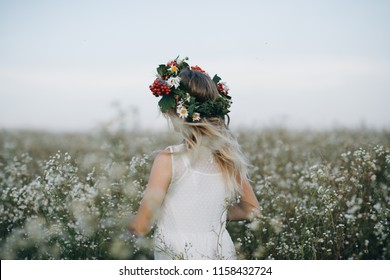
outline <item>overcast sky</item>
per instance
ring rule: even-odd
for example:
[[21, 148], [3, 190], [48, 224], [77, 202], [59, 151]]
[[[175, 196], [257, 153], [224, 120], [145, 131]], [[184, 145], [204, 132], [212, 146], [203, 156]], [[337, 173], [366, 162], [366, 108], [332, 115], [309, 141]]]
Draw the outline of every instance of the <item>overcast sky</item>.
[[27, 128], [59, 131], [88, 130], [112, 119], [118, 111], [112, 104], [118, 104], [126, 112], [130, 112], [129, 126], [136, 125], [145, 129], [165, 128], [166, 122], [158, 113], [157, 100], [147, 88], [154, 80], [156, 66], [180, 55], [189, 57], [190, 65], [199, 65], [211, 75], [219, 74], [230, 87], [233, 103], [231, 116], [232, 126], [261, 127], [282, 126], [296, 128], [367, 127], [390, 128], [390, 0], [323, 0], [195, 1], [118, 1], [86, 1], [0, 0], [0, 129]]

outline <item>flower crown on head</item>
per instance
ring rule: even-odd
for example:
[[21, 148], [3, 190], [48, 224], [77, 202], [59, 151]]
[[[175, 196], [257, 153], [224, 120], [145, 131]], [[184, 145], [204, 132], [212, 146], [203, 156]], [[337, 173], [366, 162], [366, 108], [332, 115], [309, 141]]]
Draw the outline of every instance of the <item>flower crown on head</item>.
[[182, 69], [189, 69], [193, 71], [198, 71], [207, 75], [207, 74], [203, 69], [198, 66], [191, 66], [191, 68], [187, 62], [188, 58], [180, 59], [177, 57], [176, 59], [165, 64], [160, 64], [157, 69], [157, 77], [153, 83], [149, 87], [153, 94], [154, 95], [161, 98], [158, 104], [162, 112], [165, 113], [170, 109], [174, 109], [180, 118], [184, 119], [190, 122], [198, 122], [204, 117], [223, 117], [229, 113], [229, 109], [232, 103], [231, 98], [228, 94], [229, 90], [225, 82], [221, 82], [221, 78], [217, 75], [214, 76], [212, 80], [216, 85], [220, 96], [214, 100], [209, 100], [201, 102], [191, 95], [181, 81], [179, 74]]

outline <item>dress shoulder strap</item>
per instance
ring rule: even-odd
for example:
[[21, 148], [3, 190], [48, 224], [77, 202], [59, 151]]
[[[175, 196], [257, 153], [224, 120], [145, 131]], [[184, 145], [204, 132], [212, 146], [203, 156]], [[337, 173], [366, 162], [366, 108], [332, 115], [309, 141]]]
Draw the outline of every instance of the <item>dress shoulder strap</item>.
[[176, 145], [167, 147], [172, 154], [171, 156], [172, 160], [172, 177], [173, 181], [179, 180], [186, 172], [188, 169], [190, 165], [190, 161], [186, 152], [185, 147], [182, 143], [181, 145]]

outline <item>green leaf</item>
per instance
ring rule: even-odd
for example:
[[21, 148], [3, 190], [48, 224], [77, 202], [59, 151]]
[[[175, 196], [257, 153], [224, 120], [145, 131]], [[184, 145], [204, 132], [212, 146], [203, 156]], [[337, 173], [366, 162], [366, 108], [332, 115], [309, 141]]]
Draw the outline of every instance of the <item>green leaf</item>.
[[187, 92], [186, 88], [185, 90], [183, 85], [182, 84], [180, 87], [175, 90], [175, 93], [180, 96], [183, 95], [185, 95]]
[[165, 113], [169, 110], [168, 109], [174, 108], [176, 104], [176, 101], [173, 94], [168, 94], [170, 95], [163, 95], [161, 99], [158, 104], [159, 104], [160, 107], [162, 112]]
[[213, 79], [212, 80], [217, 84], [220, 80], [221, 82], [221, 78], [217, 75], [214, 75]]
[[194, 102], [193, 104], [191, 104], [188, 108], [188, 112], [191, 117], [195, 112], [196, 106], [196, 105]]
[[189, 66], [189, 64], [183, 61], [180, 65], [181, 70], [182, 69], [190, 67]]
[[161, 76], [166, 75], [168, 72], [166, 65], [162, 64], [160, 64], [157, 69], [157, 73]]

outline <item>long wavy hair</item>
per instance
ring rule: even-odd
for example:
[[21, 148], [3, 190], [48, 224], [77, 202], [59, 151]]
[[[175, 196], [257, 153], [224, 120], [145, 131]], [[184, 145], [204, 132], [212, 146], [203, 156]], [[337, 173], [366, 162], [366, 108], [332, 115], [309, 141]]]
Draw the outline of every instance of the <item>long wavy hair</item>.
[[[202, 118], [197, 122], [189, 122], [179, 118], [174, 109], [167, 112], [176, 130], [178, 130], [182, 133], [187, 150], [195, 154], [198, 148], [205, 146], [211, 150], [213, 155], [214, 160], [222, 173], [229, 191], [234, 195], [238, 195], [242, 194], [241, 185], [242, 180], [248, 179], [247, 172], [247, 162], [240, 149], [238, 142], [231, 132], [228, 127], [230, 120], [229, 118], [216, 117]], [[198, 71], [188, 69], [184, 69], [179, 74], [181, 81], [185, 86], [191, 96], [195, 97], [197, 101], [202, 102], [219, 98], [218, 90], [215, 84], [209, 76]]]

